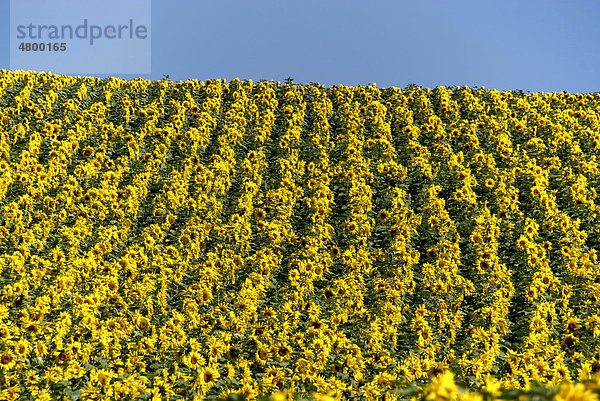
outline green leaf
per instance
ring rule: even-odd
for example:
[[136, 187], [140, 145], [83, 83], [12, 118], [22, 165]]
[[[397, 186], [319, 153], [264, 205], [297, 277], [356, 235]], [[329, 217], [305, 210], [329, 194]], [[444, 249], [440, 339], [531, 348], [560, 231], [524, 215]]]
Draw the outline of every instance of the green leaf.
[[81, 390], [72, 391], [71, 389], [67, 388], [65, 391], [65, 393], [68, 398], [69, 399], [73, 401], [79, 400], [81, 397]]
[[70, 382], [69, 381], [61, 380], [55, 384], [56, 388], [61, 389], [63, 389], [69, 386], [70, 384]]

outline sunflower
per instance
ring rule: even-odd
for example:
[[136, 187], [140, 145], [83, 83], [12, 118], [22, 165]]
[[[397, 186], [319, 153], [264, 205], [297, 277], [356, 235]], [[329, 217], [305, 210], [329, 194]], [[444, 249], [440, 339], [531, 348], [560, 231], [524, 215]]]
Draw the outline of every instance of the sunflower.
[[560, 367], [556, 369], [556, 373], [561, 380], [566, 380], [568, 375], [567, 370], [565, 367]]
[[200, 373], [200, 377], [204, 385], [211, 387], [213, 386], [216, 381], [220, 376], [218, 370], [212, 367], [207, 367]]
[[300, 374], [304, 374], [308, 372], [310, 364], [309, 361], [303, 358], [299, 358], [296, 364], [296, 372]]
[[224, 351], [225, 345], [222, 341], [217, 339], [213, 338], [209, 339], [208, 343], [209, 353], [208, 351], [209, 358], [218, 358], [222, 355]]
[[437, 365], [432, 365], [428, 371], [428, 376], [431, 378], [437, 378], [438, 376], [446, 371], [446, 367], [442, 364], [435, 364]]
[[205, 304], [209, 302], [213, 299], [212, 291], [209, 288], [203, 287], [200, 294], [199, 298], [203, 304]]
[[232, 360], [236, 359], [240, 354], [240, 351], [235, 347], [237, 346], [233, 345], [229, 347], [226, 354], [227, 359]]
[[284, 344], [280, 344], [277, 348], [277, 352], [278, 356], [282, 358], [286, 358], [290, 356], [292, 352], [292, 350], [288, 345]]
[[11, 334], [9, 327], [4, 324], [3, 324], [1, 325], [0, 326], [0, 338], [5, 339]]
[[567, 348], [569, 352], [573, 352], [575, 344], [577, 343], [577, 339], [571, 334], [566, 335], [561, 342], [561, 345]]
[[324, 349], [325, 345], [322, 339], [320, 338], [316, 338], [314, 340], [313, 339], [312, 348], [317, 351], [320, 351]]
[[7, 371], [12, 369], [14, 367], [15, 363], [16, 362], [15, 357], [11, 352], [7, 351], [4, 352], [4, 353], [0, 355], [0, 368], [1, 368]]
[[356, 222], [352, 221], [351, 220], [348, 224], [347, 222], [347, 227], [348, 231], [352, 234], [356, 234], [357, 230], [358, 230], [358, 226]]
[[326, 301], [331, 301], [335, 296], [335, 292], [328, 288], [324, 291], [324, 296]]
[[48, 355], [48, 349], [46, 343], [42, 341], [38, 341], [36, 344], [35, 349], [37, 356], [42, 357]]
[[37, 333], [38, 329], [39, 329], [38, 325], [34, 322], [29, 322], [31, 323], [27, 323], [23, 328], [23, 329], [25, 332], [34, 334]]
[[567, 321], [565, 325], [566, 330], [568, 333], [572, 333], [576, 331], [581, 327], [579, 324], [582, 321], [578, 318], [574, 317], [570, 317]]
[[455, 191], [452, 196], [454, 200], [460, 201], [464, 199], [465, 198], [465, 194], [462, 189], [459, 189]]
[[29, 352], [29, 351], [31, 347], [28, 341], [24, 339], [20, 339], [17, 343], [14, 348], [15, 350], [19, 356], [24, 357], [28, 356]]
[[192, 369], [198, 369], [199, 367], [200, 366], [205, 364], [205, 360], [201, 355], [194, 351], [191, 352], [191, 353], [183, 358], [183, 361], [186, 366]]
[[266, 364], [270, 356], [270, 352], [268, 347], [264, 346], [261, 346], [258, 350], [256, 354], [257, 358], [257, 361], [262, 365]]
[[69, 359], [69, 354], [63, 351], [59, 351], [55, 356], [55, 361], [58, 363], [64, 363], [68, 361]]
[[145, 317], [139, 317], [139, 318], [137, 321], [137, 325], [140, 330], [145, 331], [150, 329], [150, 324], [149, 320]]
[[562, 383], [559, 392], [554, 397], [554, 399], [559, 401], [576, 400], [581, 400], [598, 401], [598, 396], [591, 390], [586, 388], [583, 383], [572, 384]]
[[545, 285], [549, 285], [551, 281], [550, 275], [549, 277], [547, 274], [544, 274], [541, 279], [543, 284]]
[[277, 314], [276, 313], [271, 307], [266, 307], [262, 312], [262, 317], [265, 319], [276, 319]]
[[103, 386], [107, 385], [110, 381], [111, 379], [109, 375], [103, 370], [99, 370], [96, 375], [98, 383]]
[[259, 339], [265, 334], [266, 330], [263, 326], [258, 326], [254, 328], [254, 336]]
[[289, 276], [289, 280], [293, 283], [298, 281], [300, 279], [300, 275], [298, 270], [296, 269], [291, 269], [288, 275]]
[[38, 374], [34, 371], [29, 371], [26, 375], [25, 383], [29, 386], [36, 385], [40, 380], [40, 378]]
[[389, 214], [386, 210], [382, 210], [378, 212], [377, 219], [381, 222], [382, 222], [386, 221], [389, 216]]
[[488, 260], [487, 260], [484, 259], [479, 261], [479, 269], [485, 271], [486, 271], [490, 268], [490, 264]]
[[340, 254], [340, 250], [337, 246], [333, 246], [330, 251], [331, 256], [335, 258], [337, 258]]
[[528, 239], [525, 236], [521, 236], [516, 242], [517, 247], [520, 249], [522, 249], [526, 248], [529, 243]]
[[87, 146], [83, 149], [82, 156], [85, 158], [87, 158], [93, 155], [94, 151], [93, 147]]

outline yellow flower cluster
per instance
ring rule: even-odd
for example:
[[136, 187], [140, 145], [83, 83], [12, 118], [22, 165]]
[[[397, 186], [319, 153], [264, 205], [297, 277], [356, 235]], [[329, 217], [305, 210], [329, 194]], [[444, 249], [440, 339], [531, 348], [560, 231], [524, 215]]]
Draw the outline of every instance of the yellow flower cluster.
[[[398, 399], [410, 383], [429, 384], [428, 399], [478, 398], [455, 390], [454, 376], [472, 388], [492, 389], [525, 388], [533, 382], [557, 384], [589, 379], [600, 371], [600, 276], [596, 249], [600, 244], [597, 192], [599, 183], [600, 95], [506, 92], [465, 87], [432, 89], [297, 85], [293, 83], [209, 80], [177, 82], [87, 78], [1, 70], [0, 83], [0, 399], [196, 399], [240, 393], [252, 398], [271, 393], [282, 399], [295, 392], [326, 399]], [[576, 386], [561, 389], [560, 399], [573, 399]]]

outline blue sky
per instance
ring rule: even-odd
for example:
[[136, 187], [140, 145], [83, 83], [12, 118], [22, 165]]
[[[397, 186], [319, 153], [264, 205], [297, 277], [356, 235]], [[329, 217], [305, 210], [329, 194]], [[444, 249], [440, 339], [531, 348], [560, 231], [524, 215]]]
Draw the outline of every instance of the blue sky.
[[[379, 87], [404, 87], [411, 83], [425, 87], [448, 86], [466, 86], [505, 90], [518, 89], [531, 92], [568, 92], [577, 93], [600, 92], [600, 1], [499, 1], [305, 0], [168, 0], [151, 0], [151, 74], [92, 74], [99, 77], [111, 75], [123, 78], [141, 77], [155, 80], [167, 75], [173, 80], [242, 79], [282, 81], [291, 76], [298, 83], [318, 82], [326, 86], [341, 84], [354, 86], [375, 83]], [[0, 68], [10, 69], [10, 0], [0, 0]], [[119, 15], [114, 9], [106, 9], [106, 16]]]

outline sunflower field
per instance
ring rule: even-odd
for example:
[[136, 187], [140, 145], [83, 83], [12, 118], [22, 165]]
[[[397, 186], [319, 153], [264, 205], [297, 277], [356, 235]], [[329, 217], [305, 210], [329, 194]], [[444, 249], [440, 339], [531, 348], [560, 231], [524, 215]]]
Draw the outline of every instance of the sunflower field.
[[[488, 389], [488, 395], [511, 389], [529, 389], [535, 383], [562, 388], [555, 399], [598, 399], [587, 383], [600, 373], [600, 203], [596, 200], [600, 177], [600, 94], [528, 93], [463, 87], [426, 89], [413, 85], [403, 88], [353, 87], [266, 81], [217, 80], [176, 82], [82, 77], [4, 70], [0, 71], [0, 400], [198, 400], [239, 395], [251, 399], [277, 393], [274, 399], [291, 399], [292, 394], [312, 394], [321, 399], [391, 400], [410, 397], [402, 390], [414, 386], [433, 388], [428, 399], [447, 400], [458, 398], [455, 381], [468, 390]], [[484, 399], [465, 391], [463, 399]]]

